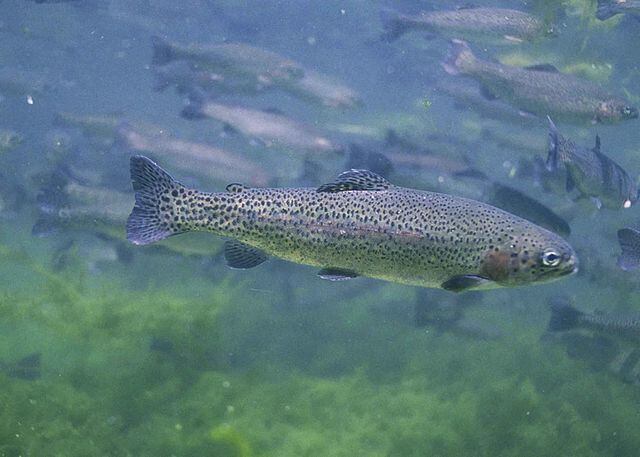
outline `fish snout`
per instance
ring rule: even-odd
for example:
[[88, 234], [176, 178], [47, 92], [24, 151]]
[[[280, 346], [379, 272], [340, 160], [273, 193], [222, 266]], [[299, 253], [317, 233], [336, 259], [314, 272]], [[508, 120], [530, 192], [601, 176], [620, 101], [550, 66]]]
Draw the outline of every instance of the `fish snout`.
[[575, 252], [567, 252], [562, 255], [562, 262], [564, 266], [563, 270], [562, 275], [568, 275], [577, 273], [579, 270], [579, 261], [577, 256]]
[[634, 107], [625, 107], [624, 109], [624, 113], [628, 119], [635, 119], [639, 117], [640, 113], [638, 109]]

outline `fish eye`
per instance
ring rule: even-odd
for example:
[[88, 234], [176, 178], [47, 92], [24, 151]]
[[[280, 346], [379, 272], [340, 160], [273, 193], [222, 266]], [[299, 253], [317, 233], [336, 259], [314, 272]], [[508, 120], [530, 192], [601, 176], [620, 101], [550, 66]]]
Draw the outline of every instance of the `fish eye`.
[[543, 265], [551, 267], [554, 267], [560, 264], [561, 258], [559, 254], [556, 252], [551, 250], [543, 253], [542, 257], [542, 261]]

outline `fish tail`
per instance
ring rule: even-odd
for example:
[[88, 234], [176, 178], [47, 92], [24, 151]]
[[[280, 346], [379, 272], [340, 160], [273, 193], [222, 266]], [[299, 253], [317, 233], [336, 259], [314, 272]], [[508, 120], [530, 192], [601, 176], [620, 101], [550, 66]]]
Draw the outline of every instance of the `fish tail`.
[[574, 307], [565, 300], [559, 300], [551, 304], [551, 315], [548, 326], [548, 330], [552, 332], [565, 331], [575, 328], [578, 324], [579, 320], [583, 313]]
[[146, 245], [173, 235], [189, 231], [190, 227], [184, 216], [180, 201], [187, 189], [156, 164], [147, 157], [139, 155], [131, 157], [130, 162], [131, 179], [135, 193], [135, 204], [126, 224], [127, 239], [132, 243], [138, 245]]
[[620, 247], [622, 252], [618, 259], [618, 266], [622, 269], [626, 271], [637, 269], [640, 265], [640, 232], [627, 228], [618, 230], [617, 234]]
[[172, 83], [169, 79], [164, 73], [156, 72], [156, 80], [153, 86], [153, 90], [156, 92], [162, 92], [164, 91], [171, 86]]
[[452, 75], [457, 75], [466, 73], [470, 71], [471, 67], [477, 59], [468, 45], [465, 41], [458, 39], [454, 39], [450, 41], [451, 45], [448, 54], [445, 60], [442, 64], [443, 67], [446, 72]]
[[596, 17], [600, 20], [604, 21], [619, 13], [615, 10], [615, 6], [611, 3], [611, 0], [598, 0], [597, 4]]
[[49, 175], [42, 177], [43, 183], [36, 197], [36, 201], [38, 209], [38, 217], [32, 227], [32, 235], [38, 237], [46, 237], [55, 233], [64, 225], [62, 220], [59, 214], [60, 210], [69, 204], [69, 198], [65, 190], [66, 186], [71, 180], [69, 171], [63, 167], [59, 167]]
[[35, 352], [24, 357], [13, 364], [5, 368], [7, 375], [13, 378], [28, 380], [35, 380], [41, 378], [41, 353]]
[[167, 41], [162, 38], [158, 36], [152, 36], [152, 44], [153, 48], [152, 63], [154, 65], [162, 66], [167, 64], [176, 59], [174, 48]]
[[559, 142], [559, 132], [552, 120], [549, 116], [547, 116], [550, 126], [548, 137], [548, 154], [546, 162], [546, 168], [550, 171], [554, 171], [558, 169], [559, 150], [558, 146]]
[[204, 102], [202, 97], [198, 95], [189, 97], [189, 102], [183, 109], [180, 114], [181, 117], [188, 120], [198, 120], [206, 118], [206, 116], [203, 111]]
[[388, 8], [385, 8], [380, 11], [380, 19], [382, 23], [384, 31], [381, 37], [383, 41], [392, 42], [407, 32], [409, 28], [407, 23], [404, 19], [404, 16], [396, 11]]

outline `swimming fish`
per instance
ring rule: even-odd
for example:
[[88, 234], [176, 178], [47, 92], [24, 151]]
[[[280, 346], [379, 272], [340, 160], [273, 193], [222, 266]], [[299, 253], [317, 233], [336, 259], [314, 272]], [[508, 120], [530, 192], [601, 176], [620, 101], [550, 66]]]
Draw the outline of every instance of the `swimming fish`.
[[13, 362], [0, 362], [0, 371], [12, 378], [27, 380], [36, 380], [40, 378], [41, 374], [41, 353], [35, 352]]
[[506, 100], [522, 111], [541, 116], [550, 115], [570, 122], [596, 122], [609, 123], [638, 118], [639, 114], [638, 109], [632, 106], [625, 100], [608, 92], [599, 85], [589, 81], [580, 79], [572, 75], [560, 73], [556, 68], [549, 64], [536, 65], [522, 68], [480, 59], [475, 56], [466, 42], [454, 38], [449, 56], [443, 66], [448, 73], [456, 75], [461, 74], [474, 78], [482, 84], [484, 93]]
[[541, 340], [545, 342], [552, 342], [564, 346], [567, 354], [570, 358], [582, 361], [595, 371], [607, 371], [624, 382], [636, 385], [640, 384], [640, 349], [632, 346], [622, 345], [616, 340], [608, 336], [599, 334], [594, 335], [572, 332], [565, 332], [561, 333], [546, 333]]
[[549, 140], [549, 151], [547, 161], [547, 168], [551, 171], [556, 170], [560, 164], [564, 164], [567, 176], [566, 187], [569, 192], [576, 188], [582, 197], [589, 197], [595, 199], [597, 206], [603, 206], [614, 209], [629, 208], [638, 200], [638, 188], [636, 183], [620, 165], [601, 152], [599, 136], [596, 136], [596, 143], [593, 149], [586, 148], [575, 145], [572, 141], [562, 136], [549, 116], [548, 119], [550, 125]]
[[22, 135], [13, 130], [5, 129], [0, 128], [0, 153], [8, 152], [16, 148], [22, 143], [24, 139]]
[[224, 43], [207, 45], [195, 44], [185, 46], [169, 42], [157, 36], [152, 37], [153, 52], [152, 63], [160, 66], [179, 60], [183, 60], [189, 63], [196, 70], [206, 70], [220, 75], [225, 78], [246, 79], [265, 85], [273, 84], [278, 82], [301, 78], [304, 74], [304, 69], [295, 62], [270, 51], [240, 43]]
[[494, 182], [487, 190], [483, 196], [483, 200], [506, 211], [531, 221], [560, 235], [567, 236], [571, 233], [570, 226], [564, 219], [549, 208], [533, 198], [509, 186]]
[[598, 0], [596, 13], [596, 17], [600, 20], [606, 20], [618, 14], [630, 14], [636, 16], [640, 16], [640, 0]]
[[438, 82], [435, 89], [436, 93], [442, 93], [454, 99], [454, 107], [459, 110], [463, 111], [476, 112], [482, 116], [503, 121], [507, 121], [522, 126], [523, 124], [532, 125], [539, 122], [538, 117], [519, 110], [510, 104], [504, 101], [491, 96], [486, 96], [483, 92], [481, 87], [466, 80], [462, 81], [450, 79], [444, 79]]
[[410, 31], [422, 31], [435, 33], [454, 38], [479, 39], [485, 41], [521, 42], [526, 40], [530, 40], [540, 35], [552, 33], [553, 29], [545, 26], [542, 20], [525, 12], [511, 9], [484, 7], [468, 7], [452, 10], [421, 12], [416, 15], [406, 15], [387, 9], [382, 10], [380, 14], [385, 32], [384, 38], [391, 41]]
[[183, 47], [170, 44], [156, 38], [154, 42], [154, 64], [152, 68], [157, 78], [155, 89], [160, 91], [174, 85], [179, 94], [215, 96], [237, 94], [253, 96], [277, 89], [304, 100], [332, 108], [352, 108], [362, 103], [359, 96], [354, 90], [317, 71], [306, 69], [297, 63], [273, 53], [241, 44], [221, 44], [209, 46], [201, 46]]
[[151, 153], [154, 157], [158, 157], [171, 163], [188, 173], [214, 180], [222, 180], [235, 179], [241, 175], [247, 177], [252, 185], [265, 186], [273, 177], [259, 164], [241, 155], [203, 143], [189, 141], [177, 138], [164, 130], [152, 132], [148, 132], [131, 124], [123, 123], [116, 130], [121, 145], [133, 151]]
[[551, 303], [551, 315], [548, 327], [549, 331], [567, 331], [573, 329], [585, 329], [612, 336], [616, 336], [628, 340], [635, 342], [640, 342], [640, 315], [594, 312], [596, 313], [585, 313], [575, 308], [568, 300], [560, 298]]
[[280, 147], [298, 150], [300, 149], [317, 152], [343, 152], [343, 146], [334, 143], [320, 134], [312, 127], [299, 122], [278, 112], [262, 111], [239, 106], [228, 105], [197, 99], [192, 99], [182, 112], [182, 117], [191, 120], [210, 118], [221, 122], [233, 131], [237, 131], [250, 138], [257, 139], [268, 147]]
[[640, 265], [640, 233], [638, 230], [631, 228], [625, 228], [618, 230], [617, 234], [620, 247], [622, 251], [617, 263], [622, 270], [629, 271], [637, 269]]
[[552, 280], [576, 272], [578, 263], [577, 256], [569, 244], [557, 235], [500, 209], [475, 201], [454, 196], [394, 186], [384, 178], [366, 170], [352, 170], [342, 173], [335, 181], [316, 188], [247, 188], [240, 184], [230, 184], [224, 192], [206, 193], [185, 187], [145, 156], [133, 156], [131, 160], [131, 174], [136, 203], [126, 225], [128, 240], [137, 245], [146, 245], [180, 233], [192, 231], [206, 231], [230, 238], [225, 244], [225, 255], [228, 265], [235, 268], [252, 268], [264, 262], [269, 254], [294, 262], [320, 267], [319, 277], [329, 280], [343, 280], [364, 276], [406, 284], [460, 291], [481, 287], [508, 287]]

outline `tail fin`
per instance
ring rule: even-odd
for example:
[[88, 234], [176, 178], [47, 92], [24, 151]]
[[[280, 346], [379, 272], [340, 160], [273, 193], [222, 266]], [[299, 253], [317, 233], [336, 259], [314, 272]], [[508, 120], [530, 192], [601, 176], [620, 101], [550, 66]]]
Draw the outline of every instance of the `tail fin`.
[[197, 95], [189, 97], [189, 104], [182, 110], [180, 114], [184, 119], [191, 120], [198, 120], [206, 118], [203, 112], [203, 98]]
[[41, 353], [37, 352], [26, 356], [12, 364], [8, 365], [5, 369], [7, 375], [13, 378], [28, 380], [35, 380], [40, 378], [41, 374]]
[[452, 75], [457, 75], [467, 73], [469, 65], [475, 62], [476, 58], [466, 41], [458, 39], [453, 39], [447, 56], [445, 60], [442, 64], [443, 67], [446, 72]]
[[547, 116], [550, 128], [548, 136], [548, 154], [546, 163], [546, 167], [548, 171], [553, 171], [557, 170], [558, 166], [558, 155], [559, 132], [557, 128], [550, 117], [551, 116]]
[[624, 228], [617, 231], [617, 233], [619, 242], [622, 252], [618, 259], [618, 266], [622, 269], [626, 271], [637, 269], [640, 265], [640, 233], [636, 230], [628, 228]]
[[176, 59], [174, 50], [172, 46], [167, 41], [162, 38], [158, 36], [153, 36], [151, 37], [153, 49], [152, 64], [162, 66], [167, 64]]
[[130, 170], [133, 187], [135, 194], [135, 205], [127, 221], [126, 229], [127, 233], [127, 239], [132, 243], [138, 245], [146, 245], [173, 235], [187, 231], [184, 219], [180, 221], [176, 220], [177, 214], [177, 200], [184, 196], [186, 188], [176, 181], [166, 172], [147, 157], [139, 155], [131, 157], [130, 164]]
[[604, 21], [614, 16], [619, 13], [615, 9], [614, 5], [612, 5], [611, 0], [598, 0], [597, 4], [597, 8], [596, 15], [597, 19]]
[[172, 82], [167, 76], [165, 72], [156, 71], [155, 74], [156, 79], [153, 85], [154, 92], [163, 92], [167, 89], [172, 86]]
[[36, 199], [38, 210], [38, 218], [32, 228], [32, 235], [38, 237], [46, 237], [55, 233], [64, 225], [62, 220], [59, 215], [59, 211], [69, 205], [69, 197], [66, 191], [66, 187], [71, 180], [70, 173], [64, 166], [60, 166], [50, 174], [41, 177], [43, 184], [38, 193]]
[[565, 299], [559, 299], [551, 303], [551, 315], [548, 327], [548, 330], [553, 332], [570, 330], [576, 327], [583, 313], [575, 308]]
[[384, 28], [384, 32], [381, 37], [383, 41], [391, 42], [403, 35], [409, 29], [401, 14], [394, 10], [385, 8], [380, 11], [380, 19]]

